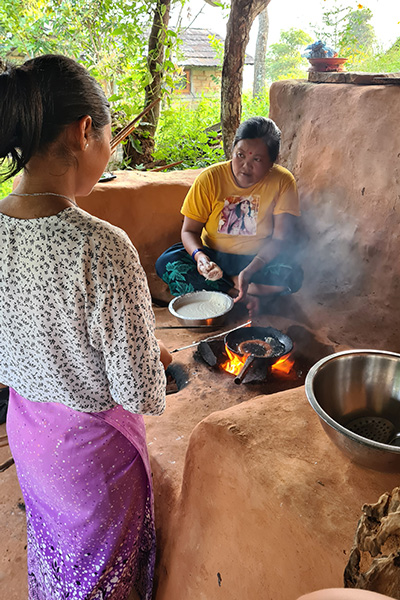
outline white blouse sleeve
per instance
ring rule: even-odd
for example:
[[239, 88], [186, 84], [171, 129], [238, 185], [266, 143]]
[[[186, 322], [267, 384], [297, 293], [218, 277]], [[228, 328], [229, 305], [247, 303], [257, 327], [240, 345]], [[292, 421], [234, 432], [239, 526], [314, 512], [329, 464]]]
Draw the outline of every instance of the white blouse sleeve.
[[139, 260], [138, 253], [125, 233], [118, 229], [118, 234], [111, 240], [96, 267], [95, 279], [96, 301], [88, 323], [90, 343], [103, 357], [111, 395], [113, 400], [130, 412], [144, 414], [161, 414], [165, 407], [165, 397], [166, 383], [164, 367], [160, 361], [160, 350], [154, 334], [155, 320], [146, 276]]

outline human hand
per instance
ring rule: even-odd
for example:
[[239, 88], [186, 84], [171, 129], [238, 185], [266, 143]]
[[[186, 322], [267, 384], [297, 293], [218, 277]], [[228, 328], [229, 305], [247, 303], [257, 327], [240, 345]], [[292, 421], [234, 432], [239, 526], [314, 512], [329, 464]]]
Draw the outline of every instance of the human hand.
[[239, 292], [234, 301], [236, 303], [240, 301], [245, 301], [246, 299], [251, 276], [251, 272], [247, 269], [243, 269], [238, 275], [237, 284]]
[[160, 348], [160, 360], [162, 363], [165, 369], [169, 366], [168, 365], [172, 362], [172, 356], [162, 341], [158, 339], [158, 343]]
[[223, 273], [219, 266], [215, 262], [211, 261], [207, 255], [202, 252], [197, 261], [197, 269], [200, 274], [207, 280], [216, 281], [222, 277]]

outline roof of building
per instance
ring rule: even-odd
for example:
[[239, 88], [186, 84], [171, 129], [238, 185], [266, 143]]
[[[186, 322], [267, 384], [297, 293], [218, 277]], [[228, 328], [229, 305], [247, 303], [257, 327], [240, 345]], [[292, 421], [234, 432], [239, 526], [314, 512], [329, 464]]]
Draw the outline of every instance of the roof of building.
[[[224, 38], [208, 29], [189, 28], [178, 33], [182, 41], [179, 47], [178, 65], [183, 66], [207, 66], [214, 67], [218, 66], [222, 67], [221, 61], [215, 49], [213, 48], [210, 40], [214, 38], [224, 43]], [[254, 64], [254, 59], [246, 53], [245, 58], [245, 64]]]

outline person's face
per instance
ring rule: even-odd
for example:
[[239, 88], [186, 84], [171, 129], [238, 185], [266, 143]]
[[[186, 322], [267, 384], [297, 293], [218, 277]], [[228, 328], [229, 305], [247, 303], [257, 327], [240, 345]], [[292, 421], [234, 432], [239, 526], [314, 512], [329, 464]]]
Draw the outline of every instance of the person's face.
[[239, 187], [248, 188], [259, 182], [269, 171], [273, 164], [270, 159], [267, 147], [259, 137], [254, 139], [248, 139], [240, 140], [235, 146], [233, 150], [232, 163], [232, 170], [235, 180]]
[[243, 214], [247, 214], [249, 213], [250, 203], [248, 200], [245, 200], [241, 202], [241, 211]]

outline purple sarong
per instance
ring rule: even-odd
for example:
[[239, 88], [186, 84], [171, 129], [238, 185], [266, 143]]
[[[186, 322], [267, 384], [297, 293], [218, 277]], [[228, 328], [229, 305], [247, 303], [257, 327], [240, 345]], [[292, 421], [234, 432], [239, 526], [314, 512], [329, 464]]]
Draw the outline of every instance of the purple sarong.
[[11, 389], [7, 419], [7, 433], [26, 507], [28, 547], [28, 574], [29, 600], [127, 600], [133, 585], [142, 600], [150, 600], [155, 560], [155, 537], [151, 477], [143, 416], [131, 414], [120, 406], [100, 413], [80, 413], [56, 402], [39, 403], [26, 400]]

